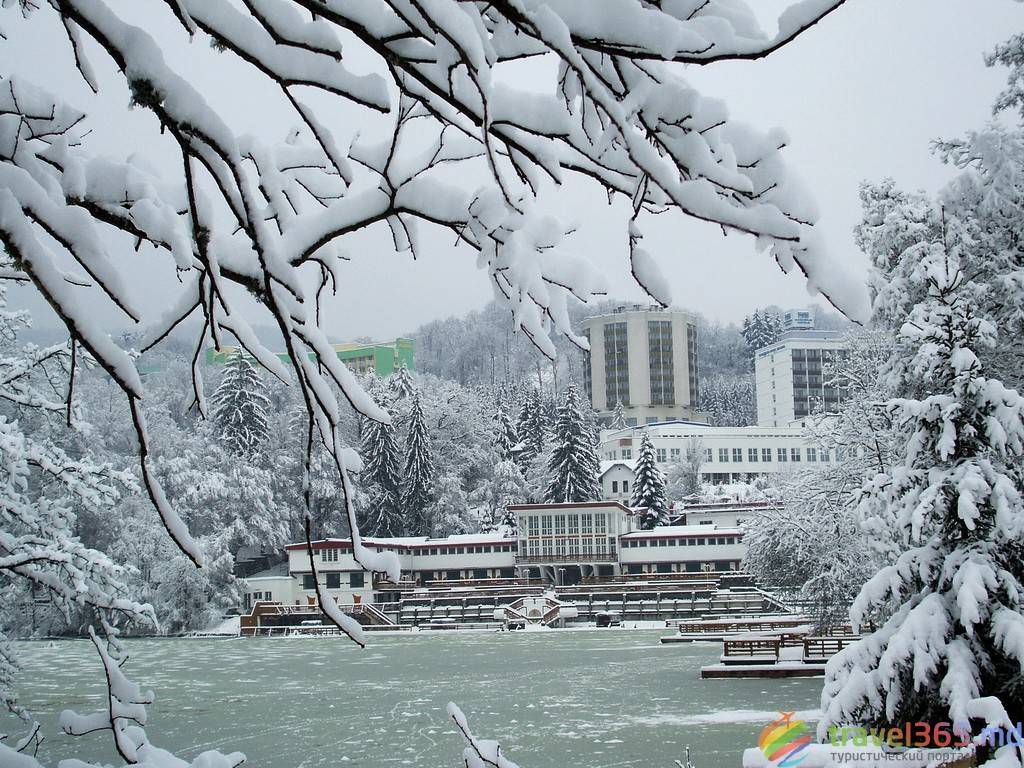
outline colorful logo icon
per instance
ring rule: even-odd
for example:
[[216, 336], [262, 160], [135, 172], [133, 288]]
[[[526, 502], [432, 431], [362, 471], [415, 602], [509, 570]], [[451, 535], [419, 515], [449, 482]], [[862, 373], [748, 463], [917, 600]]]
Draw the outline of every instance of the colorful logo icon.
[[763, 728], [758, 739], [758, 745], [767, 759], [780, 768], [793, 768], [801, 763], [806, 756], [805, 751], [813, 739], [804, 720], [793, 719], [794, 712], [780, 712], [781, 717], [773, 721]]

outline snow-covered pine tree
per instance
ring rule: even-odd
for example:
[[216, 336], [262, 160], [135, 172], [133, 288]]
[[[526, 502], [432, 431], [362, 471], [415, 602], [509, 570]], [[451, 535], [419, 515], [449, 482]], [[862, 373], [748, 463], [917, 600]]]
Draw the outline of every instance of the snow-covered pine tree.
[[417, 389], [411, 373], [404, 362], [397, 371], [388, 378], [388, 387], [393, 401], [397, 401], [410, 397]]
[[[917, 275], [927, 286], [927, 297], [913, 309], [900, 335], [916, 349], [902, 369], [902, 378], [922, 380], [928, 392], [920, 399], [894, 399], [886, 406], [906, 439], [905, 461], [866, 483], [863, 514], [893, 518], [907, 548], [892, 565], [885, 567], [866, 583], [850, 611], [855, 627], [879, 613], [886, 619], [878, 629], [846, 649], [829, 663], [823, 695], [822, 734], [830, 724], [856, 722], [868, 725], [944, 721], [977, 734], [983, 725], [1004, 726], [1024, 720], [1024, 559], [1024, 506], [1021, 467], [1024, 462], [1024, 399], [998, 380], [984, 378], [976, 349], [994, 346], [995, 326], [975, 311], [986, 289], [965, 274], [955, 254], [936, 244], [925, 246]], [[1001, 765], [1020, 766], [1022, 757], [1011, 746], [997, 752]]]
[[630, 506], [634, 508], [642, 508], [641, 527], [647, 530], [666, 523], [668, 515], [668, 504], [666, 496], [666, 483], [664, 475], [657, 465], [655, 449], [648, 434], [645, 430], [642, 434], [633, 481], [633, 490]]
[[259, 371], [251, 358], [240, 349], [232, 352], [227, 361], [220, 383], [210, 398], [212, 422], [221, 443], [233, 454], [243, 457], [251, 457], [257, 454], [266, 442], [270, 432], [270, 416], [271, 403], [265, 392], [265, 386]]
[[516, 425], [516, 431], [520, 441], [521, 447], [517, 460], [521, 467], [526, 468], [543, 450], [546, 440], [546, 421], [543, 410], [543, 405], [540, 392], [535, 388], [529, 388], [526, 393], [521, 405]]
[[363, 467], [360, 477], [360, 483], [366, 495], [366, 508], [361, 510], [359, 524], [361, 532], [368, 536], [389, 537], [402, 535], [405, 526], [401, 503], [401, 475], [400, 452], [394, 426], [367, 418], [363, 420], [360, 451]]
[[754, 352], [777, 341], [781, 334], [782, 328], [780, 315], [768, 309], [755, 311], [744, 319], [741, 332], [752, 358]]
[[545, 493], [546, 500], [551, 503], [559, 503], [593, 501], [601, 498], [598, 484], [599, 462], [592, 436], [575, 385], [570, 382], [558, 411], [558, 416], [553, 432], [553, 442], [554, 446], [548, 466], [549, 480]]
[[407, 427], [404, 473], [402, 484], [401, 504], [406, 528], [406, 535], [417, 536], [429, 535], [430, 530], [429, 509], [433, 494], [435, 468], [432, 456], [431, 444], [419, 392], [413, 392]]
[[609, 428], [615, 430], [625, 429], [627, 426], [624, 407], [621, 399], [617, 399], [613, 413], [609, 424]]
[[520, 451], [520, 440], [515, 425], [500, 403], [495, 410], [493, 427], [494, 431], [494, 442], [499, 461], [514, 460]]

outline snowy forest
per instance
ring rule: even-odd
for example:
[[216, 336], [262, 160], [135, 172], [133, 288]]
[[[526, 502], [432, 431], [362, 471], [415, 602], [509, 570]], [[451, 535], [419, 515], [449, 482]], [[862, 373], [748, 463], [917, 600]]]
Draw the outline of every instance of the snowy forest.
[[[815, 197], [787, 168], [788, 135], [734, 120], [723, 101], [700, 93], [681, 73], [731, 62], [755, 62], [800, 44], [857, 0], [798, 0], [767, 30], [744, 1], [610, 2], [395, 0], [169, 0], [128, 7], [110, 0], [6, 0], [0, 8], [0, 45], [10, 45], [29, 24], [47, 32], [36, 62], [60, 50], [67, 92], [48, 91], [23, 75], [0, 71], [0, 280], [11, 287], [0, 296], [0, 700], [21, 730], [0, 736], [0, 766], [36, 768], [46, 764], [42, 728], [19, 697], [19, 636], [71, 632], [91, 641], [105, 692], [98, 712], [62, 711], [59, 728], [82, 743], [107, 737], [119, 763], [150, 768], [235, 768], [247, 758], [219, 751], [231, 732], [189, 763], [152, 743], [145, 727], [154, 695], [131, 680], [125, 635], [174, 633], [206, 624], [238, 601], [235, 557], [299, 542], [312, 565], [314, 537], [345, 535], [361, 568], [400, 582], [397, 555], [364, 546], [363, 536], [436, 536], [509, 527], [506, 505], [520, 501], [575, 502], [598, 498], [597, 422], [581, 391], [579, 321], [616, 292], [573, 247], [575, 228], [548, 209], [546, 193], [572, 179], [596, 189], [620, 218], [622, 255], [636, 284], [656, 305], [671, 307], [674, 295], [651, 247], [654, 217], [695, 220], [740, 237], [844, 316], [851, 355], [828, 374], [846, 382], [851, 395], [838, 411], [810, 421], [807, 438], [841, 448], [845, 460], [777, 476], [763, 491], [779, 508], [745, 523], [746, 571], [804, 601], [820, 629], [847, 625], [860, 637], [833, 656], [825, 671], [817, 736], [844, 724], [947, 723], [974, 747], [974, 765], [1024, 767], [1024, 746], [984, 742], [986, 729], [1010, 729], [1024, 720], [1024, 272], [1024, 36], [1018, 34], [989, 53], [986, 63], [1009, 73], [989, 123], [931, 147], [952, 178], [937, 195], [907, 190], [888, 178], [864, 181], [855, 244], [870, 261], [866, 284], [830, 253], [821, 235]], [[333, 353], [324, 309], [361, 288], [346, 281], [346, 262], [379, 256], [348, 250], [353, 234], [383, 230], [400, 258], [414, 259], [440, 235], [486, 275], [495, 302], [469, 318], [437, 321], [417, 330], [419, 373], [357, 376]], [[702, 407], [720, 427], [753, 422], [752, 351], [779, 338], [779, 307], [765, 303], [735, 327], [701, 319]], [[646, 529], [663, 523], [672, 498], [694, 492], [697, 447], [664, 474], [646, 432], [640, 438], [632, 500]], [[193, 55], [252, 93], [263, 118], [287, 112], [293, 126], [271, 137], [238, 128], [228, 106], [203, 97], [187, 75]], [[67, 340], [41, 347], [23, 342], [30, 315], [7, 298], [16, 291], [30, 290], [64, 324]], [[453, 704], [447, 714], [465, 741], [465, 768], [516, 768], [496, 743], [473, 735], [469, 717]], [[96, 150], [114, 103], [145, 141], [137, 153]], [[510, 85], [504, 68], [540, 56], [552, 62], [542, 91]], [[317, 601], [326, 622], [362, 649], [375, 639], [330, 599]], [[237, 345], [242, 349], [218, 369], [203, 365], [205, 350]], [[125, 264], [141, 253], [161, 263], [140, 283]], [[122, 339], [111, 338], [100, 307], [131, 329]], [[271, 349], [255, 328], [272, 325], [283, 349]]]

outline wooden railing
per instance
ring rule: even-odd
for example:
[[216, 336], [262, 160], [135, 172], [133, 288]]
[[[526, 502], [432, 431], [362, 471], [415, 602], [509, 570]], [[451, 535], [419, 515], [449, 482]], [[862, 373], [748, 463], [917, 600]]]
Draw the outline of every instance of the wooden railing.
[[613, 552], [602, 552], [600, 553], [564, 555], [517, 555], [516, 560], [517, 563], [535, 563], [539, 564], [558, 563], [569, 563], [573, 564], [583, 562], [588, 563], [592, 562], [611, 563], [617, 562], [617, 555]]
[[759, 663], [777, 663], [780, 655], [781, 639], [777, 637], [755, 637], [757, 638], [726, 639], [723, 644], [722, 664]]
[[803, 658], [804, 662], [826, 661], [841, 650], [860, 638], [851, 634], [849, 635], [806, 636], [802, 638], [803, 650]]

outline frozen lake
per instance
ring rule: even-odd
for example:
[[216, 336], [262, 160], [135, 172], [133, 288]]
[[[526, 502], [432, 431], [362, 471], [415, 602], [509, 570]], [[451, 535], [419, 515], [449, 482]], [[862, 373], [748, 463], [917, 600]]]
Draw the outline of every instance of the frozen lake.
[[[445, 704], [452, 699], [464, 709], [476, 734], [499, 740], [508, 756], [523, 768], [614, 767], [673, 768], [688, 743], [697, 768], [739, 768], [742, 748], [756, 746], [756, 734], [780, 709], [809, 711], [817, 709], [821, 680], [699, 680], [699, 666], [717, 661], [721, 644], [659, 644], [660, 631], [610, 629], [527, 633], [444, 633], [412, 635], [373, 635], [365, 651], [337, 638], [130, 641], [129, 676], [156, 693], [148, 731], [153, 742], [190, 758], [206, 748], [245, 752], [250, 767], [281, 768], [420, 766], [424, 768], [454, 768], [461, 764], [462, 739], [445, 715]], [[73, 754], [87, 759], [113, 761], [114, 756], [103, 733], [74, 740], [59, 733], [55, 720], [63, 707], [92, 712], [104, 704], [101, 667], [90, 642], [17, 643], [23, 666], [18, 682], [23, 701], [44, 724], [47, 738], [40, 755], [48, 767]], [[13, 721], [0, 716], [0, 733], [12, 729]]]

